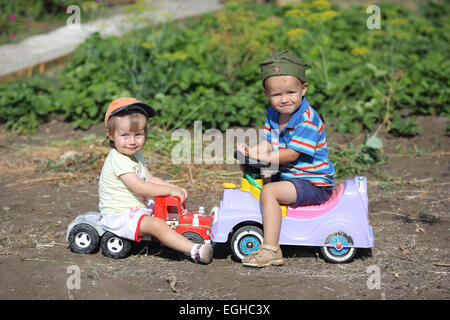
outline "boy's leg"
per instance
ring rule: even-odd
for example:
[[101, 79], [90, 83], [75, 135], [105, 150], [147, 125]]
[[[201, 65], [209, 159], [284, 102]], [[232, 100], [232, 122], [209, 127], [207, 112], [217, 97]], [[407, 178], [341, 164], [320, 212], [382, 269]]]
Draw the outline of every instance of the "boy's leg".
[[145, 216], [142, 220], [140, 225], [139, 234], [140, 237], [144, 237], [150, 235], [158, 238], [163, 244], [172, 249], [188, 254], [190, 254], [192, 247], [195, 244], [183, 236], [173, 230], [161, 219], [151, 216]]
[[282, 215], [280, 207], [280, 204], [288, 204], [295, 203], [297, 198], [297, 192], [293, 183], [289, 181], [281, 181], [279, 182], [274, 182], [264, 185], [261, 191], [261, 195], [260, 195], [263, 218], [264, 239], [264, 243], [274, 246], [277, 246], [280, 232]]

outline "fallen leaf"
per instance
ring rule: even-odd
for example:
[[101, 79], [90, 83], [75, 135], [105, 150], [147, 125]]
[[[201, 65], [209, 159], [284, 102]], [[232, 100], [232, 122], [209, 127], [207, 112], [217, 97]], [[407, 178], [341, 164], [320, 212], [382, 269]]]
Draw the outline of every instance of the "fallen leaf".
[[398, 248], [403, 252], [401, 253], [405, 254], [409, 252], [409, 250], [401, 246]]
[[176, 284], [176, 276], [171, 274], [168, 275], [167, 274], [165, 279], [169, 282], [170, 288], [171, 286], [172, 291], [177, 293], [179, 291], [175, 288]]
[[425, 233], [425, 229], [420, 227], [418, 227], [414, 230], [417, 232], [421, 232]]

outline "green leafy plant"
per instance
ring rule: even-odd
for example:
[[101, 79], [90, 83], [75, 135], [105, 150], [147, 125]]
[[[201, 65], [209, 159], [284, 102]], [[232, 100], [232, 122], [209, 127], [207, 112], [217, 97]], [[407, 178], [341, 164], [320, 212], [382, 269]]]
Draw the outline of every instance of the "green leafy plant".
[[[410, 118], [401, 118], [399, 114], [406, 114], [410, 117], [429, 114], [448, 115], [450, 111], [448, 102], [450, 90], [447, 73], [450, 68], [448, 20], [442, 12], [449, 12], [449, 2], [427, 2], [421, 8], [422, 15], [410, 12], [395, 4], [381, 3], [382, 30], [368, 30], [366, 26], [367, 12], [361, 6], [343, 9], [325, 0], [295, 2], [280, 6], [258, 4], [253, 1], [227, 1], [224, 10], [180, 21], [168, 21], [157, 25], [140, 15], [136, 17], [143, 26], [120, 37], [101, 38], [99, 34], [94, 34], [79, 46], [60, 75], [50, 79], [39, 77], [0, 86], [0, 122], [6, 123], [8, 129], [24, 132], [32, 132], [39, 123], [47, 121], [53, 113], [61, 114], [76, 128], [86, 129], [102, 120], [104, 111], [112, 99], [122, 96], [133, 96], [149, 103], [157, 110], [158, 116], [150, 120], [152, 125], [166, 131], [178, 128], [188, 128], [196, 121], [202, 121], [203, 129], [216, 128], [223, 130], [233, 126], [262, 126], [268, 104], [261, 85], [259, 64], [271, 51], [291, 48], [308, 63], [307, 75], [308, 85], [307, 99], [319, 113], [328, 126], [333, 126], [341, 133], [357, 134], [363, 132], [376, 137], [381, 131], [406, 137], [417, 134], [420, 130]], [[371, 138], [359, 146], [350, 146], [345, 150], [333, 149], [331, 153], [340, 169], [350, 172], [381, 161], [375, 139]], [[142, 11], [139, 2], [134, 9]]]

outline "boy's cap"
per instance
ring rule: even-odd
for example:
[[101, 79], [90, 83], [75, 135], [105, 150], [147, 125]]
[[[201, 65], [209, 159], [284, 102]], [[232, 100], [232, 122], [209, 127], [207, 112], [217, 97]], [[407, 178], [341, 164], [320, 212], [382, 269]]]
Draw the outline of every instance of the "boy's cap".
[[267, 59], [260, 64], [263, 87], [265, 79], [271, 76], [289, 75], [297, 77], [299, 79], [304, 83], [306, 82], [305, 72], [307, 64], [301, 59], [296, 56], [292, 51], [288, 50], [283, 50], [285, 51], [272, 52]]
[[150, 106], [134, 98], [125, 97], [119, 98], [112, 101], [108, 108], [106, 112], [104, 121], [105, 123], [105, 127], [107, 127], [107, 123], [110, 117], [111, 116], [119, 112], [127, 109], [131, 107], [137, 107], [140, 109], [144, 110], [148, 118], [155, 116], [156, 113], [154, 109]]

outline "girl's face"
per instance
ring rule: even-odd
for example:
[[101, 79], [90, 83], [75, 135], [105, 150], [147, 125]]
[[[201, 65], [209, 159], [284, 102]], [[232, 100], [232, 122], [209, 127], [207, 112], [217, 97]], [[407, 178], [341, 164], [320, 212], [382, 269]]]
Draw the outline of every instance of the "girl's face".
[[270, 77], [265, 80], [265, 93], [274, 109], [285, 116], [292, 115], [298, 108], [302, 102], [302, 98], [306, 92], [307, 87], [307, 83], [302, 83], [297, 77], [287, 75], [285, 76], [276, 76]]
[[[108, 133], [109, 138], [113, 141], [116, 149], [119, 152], [130, 157], [133, 156], [142, 149], [145, 143], [146, 138], [145, 134], [145, 130], [147, 119], [143, 114], [137, 113], [137, 114], [121, 116], [122, 117], [114, 117], [115, 125], [114, 131], [112, 134]], [[132, 116], [137, 118], [138, 122], [135, 130], [131, 130], [131, 126]]]

